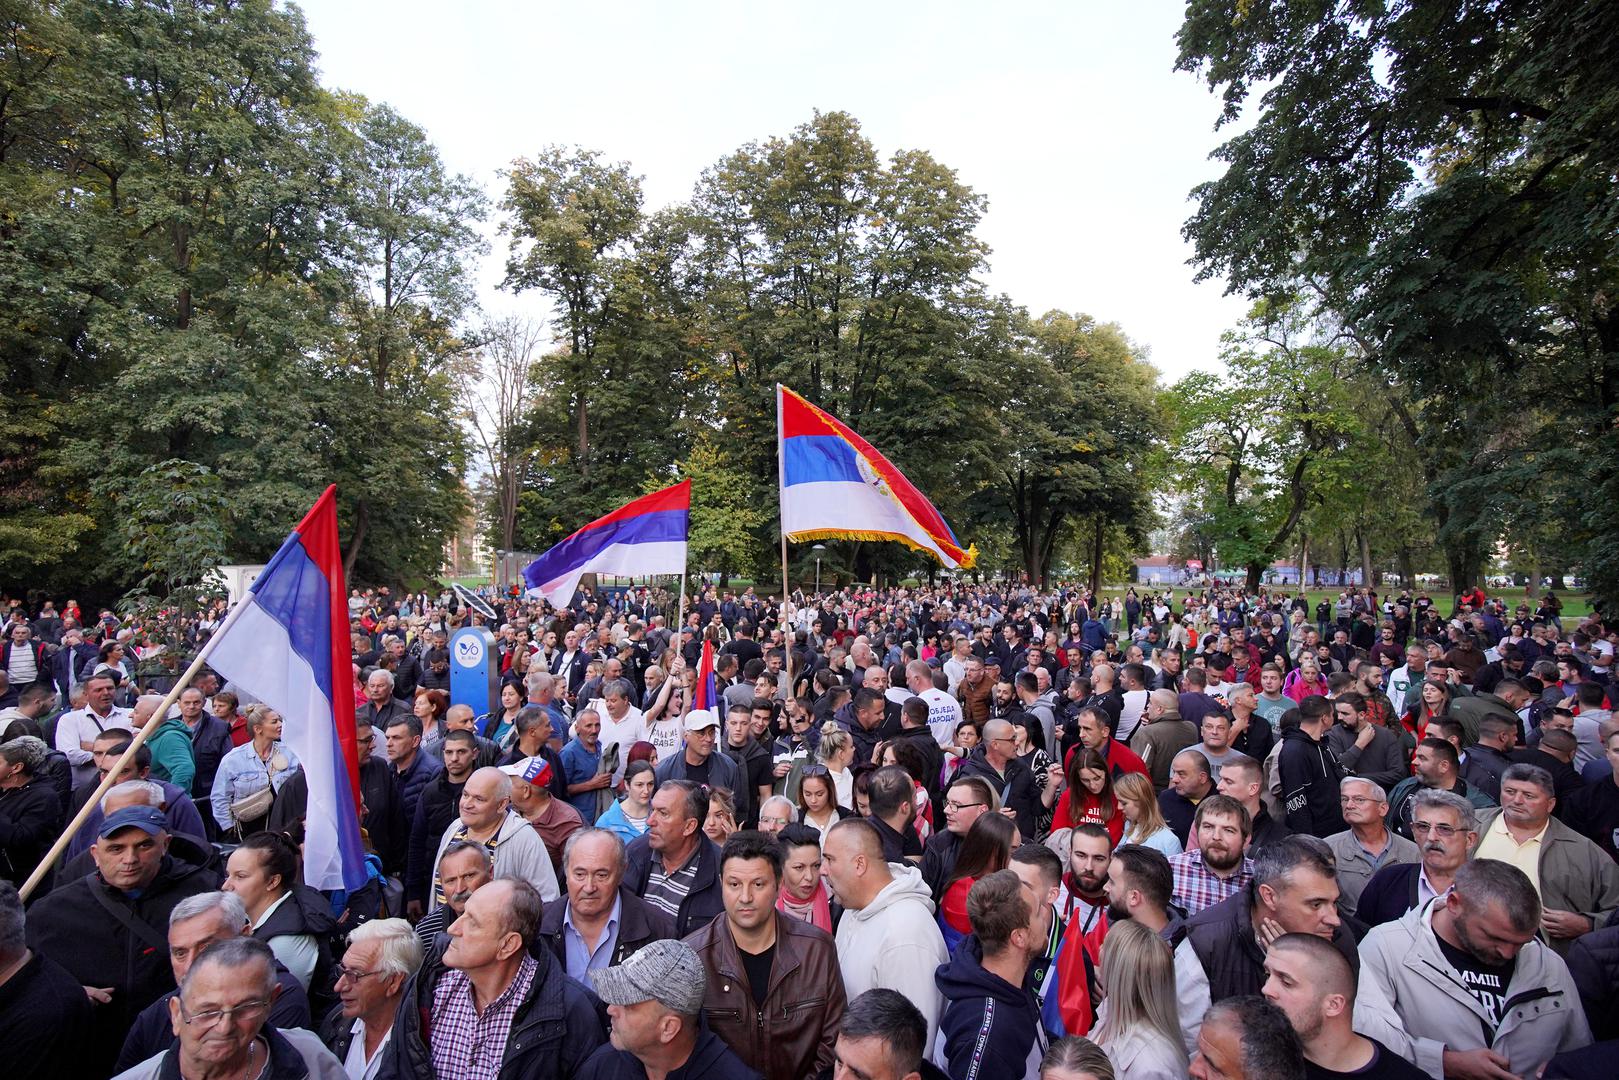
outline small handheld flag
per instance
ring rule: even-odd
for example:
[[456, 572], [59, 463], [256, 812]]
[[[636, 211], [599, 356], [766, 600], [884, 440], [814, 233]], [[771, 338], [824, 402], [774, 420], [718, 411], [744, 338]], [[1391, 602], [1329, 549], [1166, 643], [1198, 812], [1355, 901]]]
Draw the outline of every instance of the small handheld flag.
[[702, 651], [693, 694], [691, 709], [715, 710], [718, 706], [719, 696], [714, 669], [713, 641], [704, 639], [702, 646]]

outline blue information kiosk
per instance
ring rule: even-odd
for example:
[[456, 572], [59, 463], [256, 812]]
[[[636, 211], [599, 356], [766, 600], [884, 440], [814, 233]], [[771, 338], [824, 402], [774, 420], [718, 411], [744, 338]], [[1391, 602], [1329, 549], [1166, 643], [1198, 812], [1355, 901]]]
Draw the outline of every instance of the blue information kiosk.
[[471, 706], [475, 718], [481, 718], [498, 704], [499, 663], [495, 637], [484, 627], [464, 627], [454, 633], [449, 642], [450, 664], [450, 703]]

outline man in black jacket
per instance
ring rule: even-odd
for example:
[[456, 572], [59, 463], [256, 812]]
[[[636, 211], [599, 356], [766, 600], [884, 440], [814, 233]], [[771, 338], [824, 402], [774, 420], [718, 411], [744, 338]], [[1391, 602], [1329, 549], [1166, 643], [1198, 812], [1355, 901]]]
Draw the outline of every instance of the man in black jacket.
[[[381, 858], [387, 874], [403, 875], [409, 834], [399, 790], [388, 761], [370, 754], [375, 730], [362, 721], [357, 728], [360, 779], [364, 813], [361, 823], [370, 839], [372, 850]], [[278, 832], [291, 832], [295, 823], [306, 817], [309, 784], [301, 766], [280, 788], [270, 813], [268, 829]]]
[[131, 806], [114, 812], [104, 820], [91, 850], [97, 871], [54, 891], [48, 902], [37, 906], [27, 926], [28, 946], [66, 967], [86, 988], [94, 1003], [91, 1033], [79, 1056], [86, 1075], [107, 1075], [138, 1013], [175, 987], [168, 954], [167, 923], [172, 909], [187, 897], [218, 888], [216, 876], [196, 866], [173, 859], [168, 853], [169, 836], [162, 812], [153, 807]]
[[195, 769], [194, 778], [189, 792], [197, 803], [204, 806], [208, 805], [213, 783], [220, 761], [233, 747], [229, 724], [207, 712], [205, 697], [200, 689], [189, 687], [180, 696], [178, 703], [180, 718], [190, 731]]
[[1309, 933], [1332, 942], [1357, 972], [1359, 959], [1354, 936], [1339, 922], [1336, 865], [1330, 849], [1320, 838], [1294, 835], [1263, 848], [1255, 858], [1254, 877], [1242, 892], [1192, 916], [1186, 923], [1187, 935], [1176, 951], [1190, 950], [1207, 979], [1207, 987], [1196, 987], [1183, 1005], [1182, 1024], [1186, 1029], [1200, 1024], [1208, 1002], [1260, 992], [1267, 977], [1264, 969], [1265, 943], [1282, 933]]
[[[539, 931], [543, 904], [536, 889], [521, 879], [497, 879], [471, 895], [461, 918], [449, 927], [449, 947], [428, 957], [402, 994], [381, 1070], [384, 1076], [421, 1077], [462, 1075], [469, 1062], [498, 1060], [501, 1075], [570, 1079], [578, 1075], [580, 1065], [606, 1040], [595, 996], [570, 977], [548, 949], [531, 949]], [[514, 1015], [505, 1030], [479, 1033], [475, 1002], [492, 1003], [511, 991], [518, 995]]]
[[686, 780], [663, 780], [651, 802], [647, 831], [629, 845], [625, 884], [633, 892], [674, 920], [676, 936], [684, 937], [724, 910], [719, 874], [719, 849], [701, 830], [709, 808], [706, 790]]
[[1282, 747], [1277, 764], [1286, 824], [1293, 832], [1324, 838], [1346, 829], [1338, 796], [1342, 770], [1324, 737], [1330, 722], [1332, 702], [1321, 696], [1305, 697], [1297, 709], [1289, 709], [1281, 719]]
[[[566, 895], [544, 905], [538, 936], [574, 978], [583, 981], [589, 969], [618, 965], [652, 941], [675, 938], [674, 919], [622, 886], [628, 863], [626, 847], [621, 838], [608, 830], [589, 827], [575, 831], [564, 845], [562, 882]], [[609, 923], [615, 928], [609, 942]]]
[[962, 777], [977, 777], [987, 781], [993, 790], [1001, 794], [1003, 811], [1016, 821], [1021, 836], [1026, 840], [1036, 836], [1036, 821], [1041, 805], [1040, 787], [1033, 773], [1016, 755], [1015, 739], [1011, 724], [1004, 720], [991, 720], [984, 725], [983, 742], [964, 762], [958, 774]]
[[80, 1054], [90, 1031], [91, 1005], [80, 982], [60, 965], [26, 947], [26, 916], [16, 888], [0, 881], [0, 1046], [6, 1047], [8, 1080], [76, 1080], [82, 1073]]

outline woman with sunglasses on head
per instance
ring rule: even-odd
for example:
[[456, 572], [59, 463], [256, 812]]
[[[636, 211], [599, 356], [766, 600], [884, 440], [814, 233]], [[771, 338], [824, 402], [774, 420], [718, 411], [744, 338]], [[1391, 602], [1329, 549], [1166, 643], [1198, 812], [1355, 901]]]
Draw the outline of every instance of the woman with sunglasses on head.
[[1007, 868], [1010, 864], [1011, 853], [1021, 842], [1015, 821], [999, 813], [988, 813], [980, 816], [972, 825], [963, 841], [954, 867], [946, 881], [938, 912], [938, 919], [947, 947], [953, 954], [957, 945], [972, 931], [967, 911], [967, 897], [973, 883], [981, 877]]
[[797, 803], [801, 822], [818, 830], [823, 843], [827, 832], [833, 824], [847, 816], [846, 811], [837, 804], [833, 778], [825, 765], [818, 762], [803, 768], [799, 787]]

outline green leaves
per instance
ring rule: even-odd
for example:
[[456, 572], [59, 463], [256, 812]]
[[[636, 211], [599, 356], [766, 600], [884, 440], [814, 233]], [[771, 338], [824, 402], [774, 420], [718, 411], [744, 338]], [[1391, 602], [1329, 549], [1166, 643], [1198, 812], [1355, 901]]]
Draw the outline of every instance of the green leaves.
[[[1511, 522], [1526, 519], [1493, 494], [1459, 499], [1493, 442], [1519, 443], [1525, 434], [1519, 419], [1542, 404], [1546, 386], [1582, 388], [1568, 398], [1561, 424], [1543, 437], [1573, 449], [1587, 489], [1619, 477], [1619, 458], [1604, 434], [1619, 416], [1619, 321], [1608, 300], [1619, 280], [1614, 238], [1619, 218], [1619, 108], [1605, 54], [1619, 32], [1615, 7], [1560, 0], [1511, 5], [1250, 3], [1202, 0], [1189, 5], [1179, 38], [1179, 68], [1200, 73], [1225, 97], [1227, 121], [1249, 109], [1253, 125], [1219, 148], [1224, 174], [1194, 191], [1199, 209], [1185, 227], [1202, 277], [1216, 276], [1257, 298], [1306, 291], [1349, 330], [1366, 362], [1393, 388], [1427, 484], [1427, 511], [1453, 577], [1471, 580], [1496, 542], [1529, 543]], [[1619, 570], [1589, 547], [1610, 523], [1599, 508], [1566, 537], [1571, 562], [1587, 547], [1592, 575], [1612, 573], [1598, 587], [1619, 596]], [[1547, 500], [1541, 514], [1567, 511]]]

